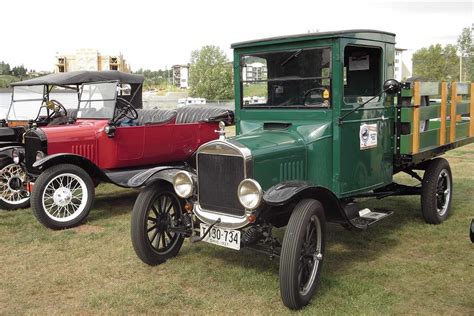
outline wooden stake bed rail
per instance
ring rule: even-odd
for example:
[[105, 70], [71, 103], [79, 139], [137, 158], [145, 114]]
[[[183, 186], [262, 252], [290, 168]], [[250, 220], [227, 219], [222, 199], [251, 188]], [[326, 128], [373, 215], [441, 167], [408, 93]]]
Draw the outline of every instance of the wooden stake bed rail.
[[451, 149], [474, 142], [474, 83], [420, 82], [416, 81], [411, 85], [402, 89], [400, 96], [405, 102], [399, 104], [397, 111], [397, 147], [396, 155], [401, 164], [415, 164], [439, 155]]

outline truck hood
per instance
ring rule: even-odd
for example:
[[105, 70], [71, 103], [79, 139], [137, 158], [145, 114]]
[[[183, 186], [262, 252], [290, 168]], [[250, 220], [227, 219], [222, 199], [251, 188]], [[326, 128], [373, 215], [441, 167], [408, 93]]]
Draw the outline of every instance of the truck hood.
[[264, 190], [283, 181], [296, 180], [305, 180], [307, 177], [308, 167], [307, 154], [308, 150], [315, 150], [315, 143], [327, 138], [332, 137], [332, 123], [329, 121], [312, 122], [304, 121], [295, 121], [291, 123], [271, 123], [260, 121], [245, 121], [242, 125], [243, 134], [237, 136], [232, 139], [249, 148], [252, 154], [253, 168], [253, 178], [258, 181]]
[[303, 138], [297, 133], [291, 130], [264, 130], [263, 128], [232, 138], [249, 149], [252, 155], [253, 169], [253, 178], [258, 181], [264, 190], [281, 181], [296, 179], [300, 179], [303, 177], [306, 163], [306, 146]]

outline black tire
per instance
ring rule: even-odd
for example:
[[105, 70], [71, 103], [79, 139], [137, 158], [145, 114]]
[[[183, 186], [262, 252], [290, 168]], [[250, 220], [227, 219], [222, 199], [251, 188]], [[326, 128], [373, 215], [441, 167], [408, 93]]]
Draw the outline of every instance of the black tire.
[[142, 190], [136, 200], [133, 208], [131, 222], [131, 238], [133, 247], [138, 257], [145, 263], [149, 265], [157, 265], [164, 262], [168, 259], [177, 255], [183, 243], [184, 238], [182, 234], [171, 232], [168, 229], [170, 225], [179, 225], [181, 218], [183, 207], [183, 201], [179, 199], [172, 189], [166, 186], [160, 185], [155, 183]]
[[453, 188], [453, 184], [451, 170], [448, 161], [442, 158], [436, 158], [429, 163], [426, 169], [423, 177], [421, 193], [421, 204], [422, 214], [426, 222], [430, 224], [440, 224], [449, 216], [451, 207]]
[[[37, 179], [34, 185], [31, 197], [31, 204], [33, 212], [39, 222], [46, 227], [57, 230], [60, 229], [70, 228], [81, 224], [88, 215], [93, 204], [95, 193], [93, 181], [87, 172], [78, 166], [70, 164], [59, 164], [45, 170]], [[67, 181], [70, 181], [69, 187]]]
[[[297, 204], [294, 209], [287, 226], [284, 237], [281, 251], [279, 272], [281, 297], [284, 305], [293, 310], [301, 308], [308, 304], [314, 295], [319, 284], [322, 265], [324, 256], [326, 235], [325, 218], [323, 207], [318, 201], [310, 199], [304, 199]], [[315, 242], [314, 248], [305, 249], [308, 245], [307, 240]], [[309, 266], [310, 271], [306, 270]], [[306, 271], [307, 275], [302, 274]]]
[[25, 170], [19, 165], [15, 164], [12, 162], [3, 164], [0, 168], [0, 208], [6, 210], [13, 210], [25, 208], [30, 205], [30, 193], [26, 191], [25, 184], [27, 176]]
[[471, 222], [470, 227], [470, 239], [473, 244], [474, 242], [474, 218]]

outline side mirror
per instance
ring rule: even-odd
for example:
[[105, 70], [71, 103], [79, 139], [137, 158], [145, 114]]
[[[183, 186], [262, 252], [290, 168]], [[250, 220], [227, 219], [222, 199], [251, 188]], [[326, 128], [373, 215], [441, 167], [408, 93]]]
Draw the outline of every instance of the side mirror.
[[394, 79], [390, 79], [384, 82], [383, 88], [384, 92], [390, 95], [393, 95], [399, 92], [401, 87], [400, 83], [396, 80]]

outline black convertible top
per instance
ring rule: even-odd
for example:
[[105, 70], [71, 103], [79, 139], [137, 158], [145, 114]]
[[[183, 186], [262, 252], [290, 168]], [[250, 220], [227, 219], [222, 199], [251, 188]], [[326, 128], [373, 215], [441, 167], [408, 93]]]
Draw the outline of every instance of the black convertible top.
[[65, 86], [74, 85], [80, 85], [84, 83], [102, 81], [117, 80], [121, 83], [126, 84], [141, 84], [144, 80], [144, 75], [139, 75], [131, 74], [113, 70], [108, 71], [77, 71], [51, 74], [44, 76], [13, 83], [10, 86], [22, 86], [45, 85]]

